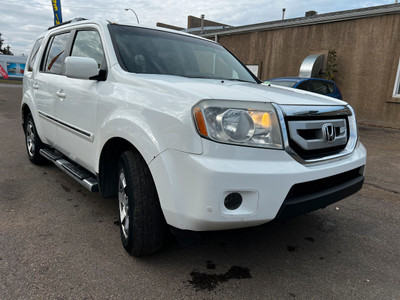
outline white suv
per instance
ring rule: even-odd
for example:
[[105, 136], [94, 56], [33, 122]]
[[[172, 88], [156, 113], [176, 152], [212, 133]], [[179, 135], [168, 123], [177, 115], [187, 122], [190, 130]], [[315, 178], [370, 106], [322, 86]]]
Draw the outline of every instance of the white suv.
[[222, 46], [212, 41], [174, 31], [85, 20], [81, 19], [51, 28], [36, 40], [26, 67], [21, 111], [29, 160], [38, 164], [50, 160], [91, 191], [99, 191], [104, 198], [118, 198], [122, 242], [128, 252], [136, 256], [153, 253], [161, 248], [167, 224], [180, 229], [198, 231], [219, 230], [259, 225], [274, 219], [298, 215], [326, 206], [358, 191], [363, 184], [366, 159], [366, 150], [358, 140], [354, 110], [345, 102], [299, 90], [264, 85], [237, 59]]

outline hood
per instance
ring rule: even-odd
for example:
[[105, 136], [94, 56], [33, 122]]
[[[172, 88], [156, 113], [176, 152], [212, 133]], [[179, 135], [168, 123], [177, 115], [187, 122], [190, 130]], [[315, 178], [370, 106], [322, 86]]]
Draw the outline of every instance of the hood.
[[231, 100], [266, 102], [271, 102], [283, 105], [345, 105], [348, 103], [333, 98], [301, 90], [277, 86], [273, 86], [229, 80], [193, 78], [189, 78], [177, 76], [167, 75], [137, 74], [129, 74], [136, 79], [160, 92], [173, 94], [191, 98], [196, 103], [201, 100], [206, 99]]

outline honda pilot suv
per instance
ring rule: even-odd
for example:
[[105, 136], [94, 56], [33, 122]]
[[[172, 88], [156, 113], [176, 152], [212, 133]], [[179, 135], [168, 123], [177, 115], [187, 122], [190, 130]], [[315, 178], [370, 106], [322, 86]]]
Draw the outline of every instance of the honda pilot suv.
[[254, 226], [273, 220], [303, 214], [329, 205], [358, 191], [363, 185], [367, 151], [359, 141], [354, 110], [346, 102], [302, 91], [264, 85], [236, 58], [222, 46], [212, 41], [176, 31], [85, 20], [76, 20], [49, 29], [36, 40], [27, 62], [24, 78], [21, 112], [28, 157], [32, 163], [39, 164], [49, 160], [92, 192], [99, 191], [104, 198], [118, 198], [121, 236], [123, 245], [130, 254], [137, 256], [153, 253], [162, 247], [167, 226], [194, 231], [220, 230]]

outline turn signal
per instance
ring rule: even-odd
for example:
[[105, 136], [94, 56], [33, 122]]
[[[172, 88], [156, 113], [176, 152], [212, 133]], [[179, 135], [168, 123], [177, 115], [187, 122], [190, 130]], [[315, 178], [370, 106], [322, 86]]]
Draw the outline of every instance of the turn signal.
[[200, 108], [199, 107], [195, 107], [194, 110], [194, 114], [197, 126], [200, 134], [204, 136], [208, 136], [207, 129], [203, 114]]

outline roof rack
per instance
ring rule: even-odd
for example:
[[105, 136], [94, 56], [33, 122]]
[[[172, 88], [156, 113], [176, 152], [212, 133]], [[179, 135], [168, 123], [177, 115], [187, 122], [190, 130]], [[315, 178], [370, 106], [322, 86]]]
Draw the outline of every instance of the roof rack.
[[63, 22], [59, 24], [49, 27], [48, 30], [50, 30], [57, 27], [68, 24], [72, 23], [77, 22], [88, 20], [88, 19], [80, 17], [79, 18], [75, 18], [71, 20]]

